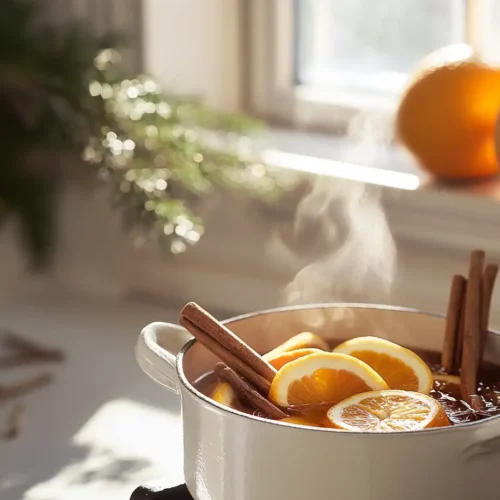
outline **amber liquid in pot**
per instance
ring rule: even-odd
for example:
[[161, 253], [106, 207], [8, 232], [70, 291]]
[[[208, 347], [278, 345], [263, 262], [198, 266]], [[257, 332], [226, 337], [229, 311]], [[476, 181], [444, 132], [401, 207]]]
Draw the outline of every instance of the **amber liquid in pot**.
[[[492, 364], [483, 363], [479, 376], [478, 393], [483, 401], [483, 409], [479, 412], [474, 411], [460, 396], [460, 388], [455, 384], [436, 381], [430, 395], [441, 403], [453, 425], [465, 423], [484, 419], [496, 415], [500, 415], [500, 367]], [[192, 384], [202, 393], [209, 397], [213, 394], [218, 378], [213, 372], [208, 372]], [[440, 364], [440, 353], [428, 351], [415, 351], [428, 365], [433, 373], [444, 373]], [[252, 408], [238, 402], [233, 407], [238, 410], [253, 415], [262, 416]]]

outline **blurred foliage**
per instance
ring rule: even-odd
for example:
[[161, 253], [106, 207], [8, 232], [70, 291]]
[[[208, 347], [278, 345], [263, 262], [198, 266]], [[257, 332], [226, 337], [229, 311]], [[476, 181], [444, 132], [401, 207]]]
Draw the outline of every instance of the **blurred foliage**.
[[0, 15], [0, 143], [2, 154], [0, 177], [0, 212], [4, 221], [9, 215], [18, 215], [34, 267], [47, 265], [56, 241], [55, 224], [57, 196], [66, 168], [80, 168], [82, 175], [89, 175], [114, 188], [114, 201], [121, 209], [128, 227], [139, 228], [141, 237], [154, 238], [171, 253], [179, 253], [198, 241], [203, 231], [203, 221], [196, 212], [196, 200], [217, 187], [239, 191], [259, 200], [273, 203], [293, 180], [272, 171], [252, 156], [248, 134], [259, 128], [260, 124], [245, 116], [214, 111], [196, 99], [165, 94], [153, 78], [143, 75], [132, 77], [121, 72], [117, 37], [96, 38], [85, 28], [76, 24], [62, 28], [40, 24], [36, 4], [31, 0], [3, 0]]

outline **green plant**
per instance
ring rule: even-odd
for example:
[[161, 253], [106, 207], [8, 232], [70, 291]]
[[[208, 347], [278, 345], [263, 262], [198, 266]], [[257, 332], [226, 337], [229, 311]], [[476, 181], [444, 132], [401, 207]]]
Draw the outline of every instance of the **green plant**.
[[245, 116], [214, 111], [199, 100], [162, 93], [154, 78], [144, 75], [130, 77], [121, 71], [120, 54], [115, 48], [117, 37], [95, 38], [84, 27], [74, 24], [65, 28], [44, 26], [37, 23], [37, 7], [34, 1], [4, 0], [0, 12], [0, 142], [2, 150], [0, 177], [0, 211], [3, 216], [17, 215], [35, 266], [40, 267], [48, 263], [56, 239], [54, 223], [58, 189], [66, 169], [78, 168], [82, 175], [91, 176], [114, 188], [114, 202], [123, 212], [127, 226], [139, 227], [144, 235], [157, 239], [170, 253], [179, 253], [198, 241], [203, 231], [203, 222], [196, 210], [196, 200], [216, 188], [230, 189], [267, 202], [275, 201], [291, 180], [274, 172], [250, 155], [242, 153], [242, 146], [247, 146], [248, 135], [260, 127], [259, 123]]

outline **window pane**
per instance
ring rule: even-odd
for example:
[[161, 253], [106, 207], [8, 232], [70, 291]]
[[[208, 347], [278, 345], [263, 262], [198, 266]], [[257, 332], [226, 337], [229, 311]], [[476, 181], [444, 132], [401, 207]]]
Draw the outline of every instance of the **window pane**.
[[297, 83], [315, 84], [392, 93], [401, 89], [415, 65], [424, 55], [444, 45], [465, 41], [465, 0], [295, 0], [296, 18], [296, 75]]

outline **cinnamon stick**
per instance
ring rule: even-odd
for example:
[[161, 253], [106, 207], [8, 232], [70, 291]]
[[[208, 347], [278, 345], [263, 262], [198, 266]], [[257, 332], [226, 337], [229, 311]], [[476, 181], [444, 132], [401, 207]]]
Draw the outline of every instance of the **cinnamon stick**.
[[253, 387], [243, 379], [234, 371], [222, 363], [216, 363], [215, 371], [220, 378], [230, 384], [239, 397], [248, 402], [251, 406], [260, 411], [263, 415], [276, 420], [288, 417], [288, 415], [270, 401], [266, 399]]
[[41, 362], [39, 358], [33, 357], [31, 355], [21, 354], [15, 354], [13, 355], [4, 356], [0, 357], [0, 369], [5, 369], [17, 367], [25, 365], [33, 364]]
[[47, 362], [60, 362], [64, 360], [64, 354], [62, 350], [45, 346], [12, 332], [7, 331], [3, 336], [2, 341], [5, 347], [15, 352], [1, 357], [0, 358], [0, 369], [4, 369]]
[[220, 344], [211, 337], [200, 328], [192, 323], [189, 319], [181, 316], [180, 323], [187, 330], [201, 343], [214, 354], [230, 367], [248, 380], [267, 396], [270, 388], [271, 382], [259, 374], [250, 366], [237, 357], [224, 346]]
[[455, 358], [455, 353], [457, 345], [463, 298], [465, 290], [466, 281], [464, 277], [460, 275], [453, 276], [446, 319], [445, 334], [443, 345], [441, 360], [441, 365], [448, 374], [454, 372]]
[[276, 374], [276, 370], [255, 351], [226, 327], [219, 322], [205, 310], [195, 303], [192, 302], [185, 305], [181, 312], [181, 316], [185, 318], [238, 358], [244, 363], [251, 367], [254, 371], [262, 377], [271, 382]]
[[0, 405], [9, 399], [16, 398], [33, 391], [46, 385], [51, 382], [52, 378], [50, 373], [42, 373], [38, 375], [9, 385], [0, 385]]
[[4, 356], [0, 356], [0, 370], [5, 369], [14, 368], [22, 366], [32, 365], [50, 362], [57, 362], [58, 360], [51, 358], [40, 357], [29, 353], [22, 353], [20, 354], [16, 354]]
[[309, 348], [317, 349], [325, 351], [330, 351], [331, 349], [327, 342], [322, 338], [310, 332], [303, 332], [294, 336], [270, 351], [263, 355], [263, 357], [266, 361], [271, 360], [281, 354], [288, 351]]
[[477, 392], [477, 380], [479, 364], [479, 358], [481, 338], [481, 313], [482, 291], [482, 282], [485, 254], [483, 251], [476, 250], [471, 253], [465, 305], [463, 346], [461, 376], [461, 386], [462, 398], [470, 403], [471, 397]]
[[482, 294], [481, 317], [481, 337], [479, 357], [479, 363], [481, 363], [485, 347], [488, 334], [489, 320], [494, 287], [499, 267], [495, 264], [488, 264], [485, 269], [482, 282]]
[[21, 353], [49, 361], [62, 361], [64, 358], [64, 354], [62, 350], [42, 345], [32, 340], [12, 332], [8, 331], [3, 334], [3, 341], [4, 345]]
[[4, 439], [13, 439], [17, 438], [20, 433], [24, 420], [26, 408], [24, 403], [21, 402], [14, 405], [8, 417], [7, 429], [4, 435]]
[[455, 348], [455, 355], [453, 369], [451, 373], [455, 374], [459, 374], [461, 368], [463, 348], [464, 331], [465, 327], [464, 324], [465, 310], [467, 290], [467, 280], [465, 280], [465, 286], [463, 294], [462, 299], [459, 315], [459, 320], [458, 329]]
[[197, 304], [190, 302], [182, 308], [181, 315], [206, 333], [219, 344], [223, 346], [241, 361], [249, 366], [262, 377], [271, 382], [276, 374], [276, 370], [255, 351], [238, 337], [230, 330]]

